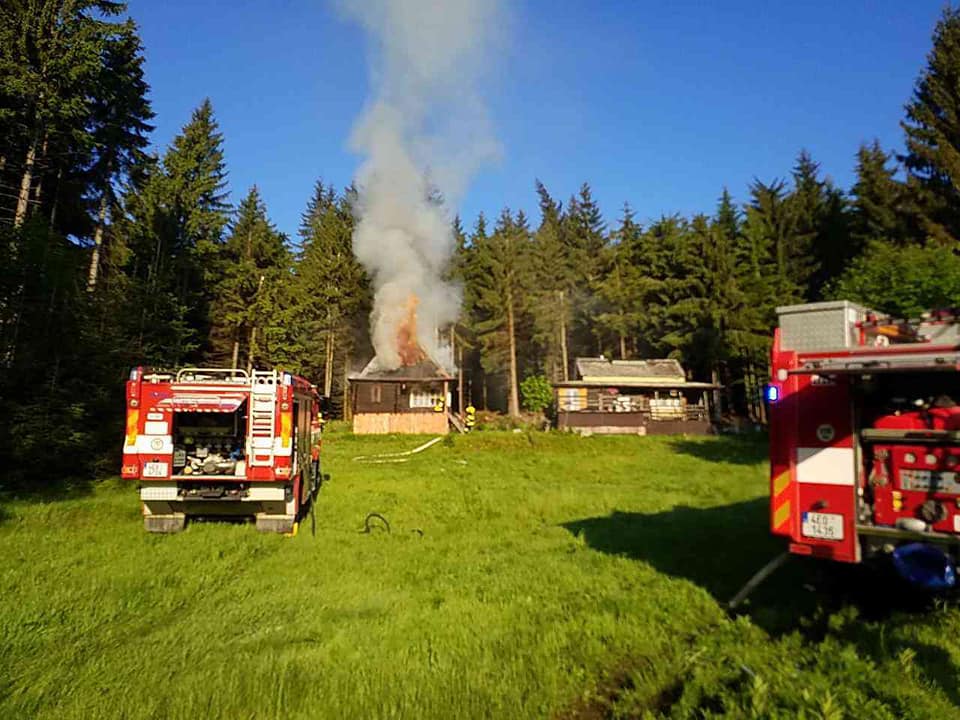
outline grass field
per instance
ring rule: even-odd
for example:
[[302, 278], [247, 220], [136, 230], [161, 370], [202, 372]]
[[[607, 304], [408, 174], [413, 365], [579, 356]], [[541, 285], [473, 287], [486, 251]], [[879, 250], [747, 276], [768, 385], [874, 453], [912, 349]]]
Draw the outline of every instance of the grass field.
[[[307, 521], [296, 538], [260, 535], [247, 525], [195, 523], [179, 536], [149, 536], [143, 533], [135, 489], [112, 480], [62, 499], [7, 500], [0, 519], [0, 718], [605, 718], [960, 718], [960, 613], [951, 605], [881, 614], [887, 591], [881, 583], [866, 592], [858, 580], [796, 560], [756, 594], [742, 617], [729, 617], [722, 605], [752, 573], [783, 548], [767, 533], [766, 468], [763, 445], [744, 439], [619, 438], [483, 432], [449, 439], [401, 464], [362, 464], [352, 457], [411, 448], [420, 441], [410, 438], [361, 438], [334, 432], [325, 442], [325, 470], [332, 475], [317, 504], [315, 537]], [[362, 533], [364, 517], [373, 510], [388, 518], [391, 528]]]

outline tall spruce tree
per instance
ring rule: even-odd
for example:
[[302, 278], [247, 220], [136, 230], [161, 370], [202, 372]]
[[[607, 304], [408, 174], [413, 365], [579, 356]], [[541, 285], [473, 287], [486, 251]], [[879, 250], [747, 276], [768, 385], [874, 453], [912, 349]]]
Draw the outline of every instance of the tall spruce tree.
[[477, 283], [477, 303], [481, 319], [476, 325], [484, 350], [484, 367], [489, 372], [507, 372], [507, 409], [511, 416], [519, 416], [519, 370], [518, 351], [519, 331], [528, 302], [530, 287], [530, 232], [522, 217], [515, 217], [508, 209], [504, 209], [499, 217], [493, 233], [476, 247], [478, 268]]
[[907, 223], [905, 188], [896, 178], [896, 166], [887, 167], [893, 157], [882, 149], [878, 140], [869, 145], [861, 145], [857, 154], [856, 181], [851, 190], [852, 200], [851, 234], [861, 249], [868, 241], [882, 239], [900, 243], [908, 242], [911, 235]]
[[960, 240], [960, 9], [946, 6], [934, 31], [932, 49], [927, 58], [927, 64], [916, 83], [912, 98], [906, 107], [906, 119], [901, 123], [905, 132], [906, 152], [901, 158], [908, 172], [908, 183], [918, 203], [922, 230], [925, 236], [955, 248]]
[[463, 297], [459, 325], [465, 341], [461, 343], [462, 360], [459, 364], [460, 373], [464, 380], [464, 408], [468, 400], [475, 405], [479, 403], [487, 410], [487, 378], [482, 359], [482, 344], [479, 334], [478, 324], [483, 318], [485, 313], [480, 303], [481, 278], [485, 271], [480, 261], [480, 252], [488, 239], [487, 220], [482, 211], [477, 218], [462, 251], [455, 258], [456, 276], [463, 284]]
[[615, 339], [618, 357], [626, 360], [634, 350], [636, 336], [642, 313], [642, 300], [646, 286], [642, 268], [634, 262], [643, 228], [635, 221], [633, 210], [625, 202], [619, 226], [612, 234], [613, 242], [605, 251], [604, 273], [596, 285], [598, 298], [600, 302], [600, 312], [596, 317], [596, 322], [600, 328]]
[[341, 194], [318, 180], [302, 218], [299, 234], [301, 239], [299, 255], [294, 270], [289, 303], [281, 312], [286, 328], [283, 364], [309, 377], [323, 379], [321, 385], [324, 395], [333, 399], [341, 397], [344, 389], [343, 380], [350, 356], [362, 341], [366, 328], [366, 318], [371, 302], [369, 281], [352, 248], [353, 217], [351, 209], [352, 188]]
[[11, 210], [14, 225], [22, 225], [32, 207], [39, 207], [43, 193], [38, 184], [44, 181], [48, 187], [53, 179], [43, 177], [39, 170], [56, 166], [61, 172], [68, 171], [61, 162], [47, 162], [51, 158], [61, 158], [88, 153], [90, 146], [90, 98], [98, 96], [97, 83], [102, 77], [103, 55], [116, 40], [117, 25], [110, 20], [126, 10], [123, 3], [106, 0], [38, 0], [34, 2], [8, 2], [0, 5], [0, 93], [9, 103], [4, 113], [8, 127], [15, 132], [1, 141], [3, 149], [0, 153], [15, 183], [15, 201], [6, 209]]
[[163, 160], [170, 238], [170, 249], [175, 258], [176, 287], [179, 301], [188, 308], [186, 322], [197, 330], [203, 344], [208, 336], [210, 302], [222, 272], [220, 253], [223, 233], [229, 219], [230, 208], [226, 200], [226, 171], [222, 146], [222, 137], [209, 99], [205, 99], [193, 113], [190, 121], [174, 140]]
[[563, 219], [563, 236], [574, 271], [574, 295], [570, 298], [572, 319], [570, 334], [570, 354], [574, 356], [595, 354], [599, 351], [601, 342], [594, 319], [598, 312], [595, 289], [600, 278], [607, 240], [606, 228], [599, 205], [593, 197], [590, 185], [584, 182], [577, 194], [570, 198]]
[[534, 234], [531, 258], [535, 289], [531, 296], [531, 309], [533, 320], [533, 338], [539, 347], [543, 369], [551, 380], [567, 380], [569, 376], [569, 338], [572, 316], [572, 308], [576, 295], [578, 272], [575, 259], [577, 254], [564, 235], [569, 232], [561, 206], [538, 179], [535, 184], [538, 196], [541, 221]]
[[288, 281], [289, 256], [284, 237], [268, 220], [266, 207], [255, 185], [240, 204], [230, 232], [220, 250], [217, 265], [220, 269], [220, 277], [215, 287], [211, 305], [211, 346], [207, 354], [212, 364], [229, 364], [233, 369], [244, 365], [249, 369], [263, 360], [264, 333], [276, 317], [271, 299], [277, 299]]
[[134, 23], [129, 20], [117, 29], [117, 38], [103, 51], [104, 62], [97, 84], [98, 91], [92, 102], [92, 123], [93, 159], [90, 171], [95, 197], [96, 216], [92, 250], [87, 277], [87, 291], [95, 290], [99, 274], [102, 249], [110, 207], [115, 201], [115, 184], [127, 177], [130, 172], [145, 162], [144, 150], [148, 143], [148, 133], [153, 129], [149, 122], [154, 116], [147, 98], [148, 87], [144, 79], [142, 46]]
[[130, 303], [136, 310], [132, 335], [134, 347], [145, 362], [172, 365], [199, 359], [207, 349], [210, 325], [210, 304], [224, 271], [221, 254], [222, 234], [229, 220], [229, 207], [225, 201], [225, 171], [222, 143], [209, 101], [205, 101], [193, 114], [191, 120], [174, 140], [163, 158], [140, 171], [122, 199], [123, 216], [114, 219], [113, 232], [128, 253], [127, 270], [133, 280]]
[[797, 215], [788, 198], [785, 183], [779, 179], [769, 183], [755, 181], [750, 187], [751, 200], [747, 207], [744, 231], [750, 241], [752, 258], [755, 267], [769, 266], [771, 271], [772, 291], [784, 303], [804, 300], [807, 285], [815, 269], [811, 234], [798, 231]]

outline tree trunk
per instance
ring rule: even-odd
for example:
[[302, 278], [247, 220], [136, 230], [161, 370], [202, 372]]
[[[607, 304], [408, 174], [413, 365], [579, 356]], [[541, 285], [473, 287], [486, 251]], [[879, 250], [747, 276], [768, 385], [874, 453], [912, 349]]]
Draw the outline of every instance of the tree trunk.
[[510, 360], [509, 395], [508, 411], [511, 416], [518, 417], [520, 413], [519, 406], [518, 375], [516, 351], [515, 321], [512, 294], [508, 290], [507, 297], [507, 312]]
[[[41, 200], [43, 188], [43, 172], [36, 177], [36, 180], [33, 186], [33, 198], [36, 205], [39, 206]], [[42, 161], [46, 160], [48, 151], [49, 137], [45, 132], [38, 157]]]
[[464, 381], [463, 348], [461, 343], [459, 348], [458, 377], [458, 411], [462, 416], [464, 413], [465, 404], [464, 399]]
[[623, 332], [620, 332], [619, 335], [620, 359], [625, 360], [627, 359], [627, 355], [626, 338]]
[[231, 366], [232, 369], [238, 369], [240, 341], [241, 328], [237, 325], [234, 335]]
[[30, 194], [33, 178], [33, 173], [36, 157], [37, 145], [39, 141], [39, 130], [35, 132], [27, 150], [24, 165], [24, 170], [22, 175], [15, 214], [14, 223], [15, 227], [19, 227], [26, 220], [30, 199]]
[[559, 297], [560, 311], [560, 338], [562, 366], [562, 378], [565, 383], [569, 380], [568, 359], [567, 336], [565, 309], [565, 291], [561, 290], [558, 293]]
[[[712, 399], [712, 407], [711, 420], [718, 421], [722, 418], [722, 408], [721, 391], [718, 386], [711, 391]], [[711, 371], [711, 380], [714, 385], [719, 386], [720, 382], [720, 374], [719, 365]]]
[[[257, 326], [255, 320], [251, 325], [249, 337], [247, 369], [248, 373], [252, 373], [256, 349]], [[257, 289], [252, 299], [251, 306], [255, 307], [257, 301], [265, 280], [265, 276], [261, 275], [259, 280]], [[255, 312], [253, 317], [257, 318]]]
[[97, 283], [100, 260], [107, 210], [107, 192], [105, 191], [101, 198], [98, 216], [98, 220], [94, 236], [94, 243], [88, 271], [87, 286], [87, 292], [94, 292]]
[[55, 190], [51, 204], [49, 224], [50, 228], [54, 228], [55, 226], [56, 218], [59, 202], [63, 173], [62, 167], [58, 169]]
[[767, 425], [767, 414], [766, 399], [764, 396], [765, 384], [764, 377], [769, 377], [769, 373], [762, 376], [760, 375], [756, 376], [757, 395], [759, 396], [759, 420], [762, 425]]
[[330, 398], [332, 391], [332, 386], [334, 371], [334, 334], [331, 330], [327, 335], [326, 341], [325, 352], [324, 381], [324, 397]]
[[248, 353], [247, 364], [247, 370], [248, 374], [252, 373], [254, 363], [255, 349], [256, 345], [257, 327], [255, 323], [251, 327], [249, 335]]
[[352, 420], [352, 409], [350, 405], [349, 384], [348, 378], [349, 376], [350, 358], [349, 353], [345, 353], [344, 360], [343, 394], [343, 416], [344, 420], [348, 421]]

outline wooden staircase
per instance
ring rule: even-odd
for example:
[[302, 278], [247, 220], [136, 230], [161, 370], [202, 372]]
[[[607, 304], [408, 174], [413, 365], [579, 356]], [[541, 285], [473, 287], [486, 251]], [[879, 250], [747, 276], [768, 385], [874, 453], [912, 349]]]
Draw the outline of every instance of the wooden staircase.
[[462, 434], [466, 433], [467, 431], [466, 427], [460, 417], [452, 411], [448, 409], [447, 414], [450, 425], [458, 432]]

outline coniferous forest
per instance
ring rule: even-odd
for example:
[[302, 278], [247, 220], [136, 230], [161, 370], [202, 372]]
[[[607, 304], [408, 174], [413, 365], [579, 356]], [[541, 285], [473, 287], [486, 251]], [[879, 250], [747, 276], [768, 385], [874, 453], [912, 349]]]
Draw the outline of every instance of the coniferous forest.
[[[153, 119], [141, 40], [122, 3], [105, 0], [45, 0], [0, 5], [0, 353], [0, 448], [7, 485], [13, 487], [116, 472], [122, 432], [123, 384], [132, 366], [174, 367], [185, 364], [282, 367], [309, 377], [332, 401], [333, 415], [345, 414], [345, 377], [369, 359], [370, 283], [351, 248], [354, 187], [336, 188], [321, 178], [304, 190], [302, 221], [295, 238], [279, 233], [257, 188], [228, 187], [222, 137], [212, 103], [201, 98], [175, 139], [159, 154], [148, 153]], [[849, 149], [856, 179], [851, 187], [839, 187], [802, 147], [781, 177], [756, 179], [748, 188], [717, 188], [717, 205], [706, 215], [639, 218], [627, 200], [621, 208], [600, 208], [587, 181], [568, 199], [531, 177], [540, 207], [535, 218], [512, 210], [510, 197], [496, 217], [449, 217], [458, 248], [446, 273], [463, 288], [460, 321], [448, 330], [473, 405], [516, 414], [523, 399], [517, 388], [525, 378], [565, 379], [578, 356], [603, 354], [615, 358], [678, 357], [694, 378], [721, 382], [723, 413], [762, 421], [761, 396], [777, 305], [842, 297], [902, 316], [960, 303], [960, 11], [948, 7], [934, 30], [930, 52], [904, 108], [902, 155], [871, 141], [872, 128], [861, 128], [865, 143]]]

